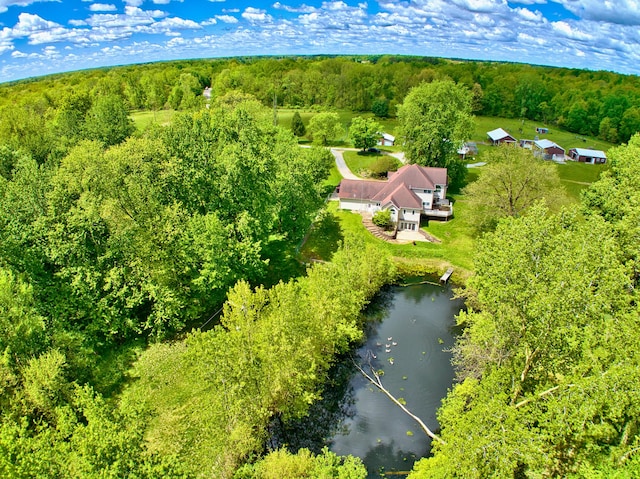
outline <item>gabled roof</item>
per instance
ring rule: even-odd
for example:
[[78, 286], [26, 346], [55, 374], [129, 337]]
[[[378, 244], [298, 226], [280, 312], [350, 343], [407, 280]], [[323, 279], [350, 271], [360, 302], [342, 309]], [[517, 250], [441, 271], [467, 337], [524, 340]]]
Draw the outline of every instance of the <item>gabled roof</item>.
[[422, 209], [422, 200], [414, 193], [413, 193], [409, 187], [403, 183], [399, 183], [395, 189], [380, 201], [381, 205], [392, 204], [399, 208], [409, 208]]
[[537, 147], [544, 150], [548, 148], [555, 147], [556, 147], [564, 151], [564, 149], [552, 141], [547, 139], [544, 139], [540, 140], [536, 140], [534, 143]]
[[343, 179], [340, 184], [338, 196], [344, 199], [371, 199], [382, 189], [387, 185], [387, 181], [360, 180]]
[[600, 158], [607, 158], [606, 154], [601, 150], [596, 150], [581, 148], [573, 148], [579, 156], [591, 157]]
[[494, 141], [498, 141], [507, 137], [513, 139], [515, 142], [515, 138], [503, 129], [501, 128], [497, 128], [497, 129], [487, 132], [487, 134], [493, 142]]
[[382, 205], [391, 203], [400, 208], [413, 208], [418, 209], [422, 207], [422, 201], [413, 190], [434, 190], [437, 185], [447, 185], [447, 168], [425, 167], [412, 164], [403, 166], [395, 173], [390, 172], [388, 181], [354, 180], [343, 179], [340, 185], [338, 196], [342, 199], [364, 199], [378, 202]]
[[393, 142], [395, 142], [395, 136], [392, 135], [387, 133], [382, 133], [382, 137], [386, 140]]

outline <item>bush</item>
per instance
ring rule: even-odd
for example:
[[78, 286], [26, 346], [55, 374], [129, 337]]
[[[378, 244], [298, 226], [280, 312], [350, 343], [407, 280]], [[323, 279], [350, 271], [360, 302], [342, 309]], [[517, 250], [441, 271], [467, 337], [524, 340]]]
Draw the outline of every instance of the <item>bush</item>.
[[401, 165], [400, 161], [396, 158], [388, 155], [381, 156], [369, 166], [369, 171], [370, 169], [372, 175], [380, 177], [385, 176], [388, 171], [396, 171]]
[[379, 99], [373, 102], [372, 111], [376, 117], [385, 118], [389, 116], [389, 102], [385, 99]]
[[392, 228], [393, 224], [391, 218], [391, 214], [389, 210], [379, 210], [373, 215], [372, 222], [379, 227], [384, 228], [382, 229], [388, 230]]

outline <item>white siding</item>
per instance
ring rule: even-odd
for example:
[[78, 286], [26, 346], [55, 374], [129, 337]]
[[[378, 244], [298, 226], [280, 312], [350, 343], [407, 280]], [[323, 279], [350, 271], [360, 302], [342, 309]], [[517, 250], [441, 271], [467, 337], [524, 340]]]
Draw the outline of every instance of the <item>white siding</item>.
[[365, 200], [357, 199], [348, 199], [340, 198], [340, 208], [346, 210], [357, 211], [366, 210], [369, 204], [369, 202]]

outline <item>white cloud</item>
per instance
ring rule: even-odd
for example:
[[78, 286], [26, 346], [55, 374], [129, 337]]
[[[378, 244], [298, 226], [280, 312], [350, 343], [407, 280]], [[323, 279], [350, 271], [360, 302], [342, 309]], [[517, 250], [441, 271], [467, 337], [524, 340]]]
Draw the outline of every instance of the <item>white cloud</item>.
[[210, 18], [200, 23], [203, 27], [204, 26], [214, 25], [218, 23], [219, 22], [215, 19], [217, 18]]
[[41, 2], [60, 1], [58, 0], [0, 0], [0, 13], [6, 12], [10, 6], [19, 6], [23, 7], [28, 6], [32, 4]]
[[515, 11], [522, 19], [526, 21], [539, 23], [544, 22], [544, 18], [542, 14], [538, 11], [534, 12], [528, 9], [524, 8], [516, 8]]
[[93, 27], [106, 27], [110, 28], [127, 27], [133, 27], [143, 25], [149, 25], [155, 22], [157, 18], [162, 18], [166, 16], [165, 12], [158, 10], [143, 10], [137, 7], [129, 6], [125, 6], [125, 14], [95, 14], [91, 16], [86, 20], [87, 24]]
[[640, 0], [552, 0], [556, 3], [559, 3], [566, 9], [581, 19], [625, 25], [640, 25]]
[[223, 22], [223, 23], [232, 24], [238, 23], [239, 21], [237, 18], [229, 15], [216, 15], [215, 18]]
[[508, 6], [506, 0], [497, 1], [495, 0], [453, 0], [452, 3], [467, 11], [481, 13], [491, 13], [500, 11], [504, 11], [504, 8]]
[[552, 22], [551, 25], [556, 34], [560, 35], [566, 38], [576, 40], [588, 40], [594, 37], [590, 34], [585, 33], [576, 28], [569, 23], [564, 21], [559, 21], [557, 22]]
[[37, 32], [44, 31], [54, 28], [60, 27], [60, 25], [54, 22], [48, 21], [37, 15], [26, 13], [21, 13], [18, 18], [18, 23], [13, 27], [12, 32], [15, 37], [23, 37]]
[[103, 12], [116, 11], [117, 9], [115, 5], [111, 4], [94, 3], [89, 6], [89, 10], [95, 12]]
[[259, 23], [269, 23], [273, 21], [273, 17], [266, 12], [266, 10], [251, 7], [247, 7], [241, 15], [244, 19], [254, 24]]
[[272, 5], [274, 9], [284, 10], [291, 13], [310, 13], [316, 11], [317, 8], [303, 4], [297, 7], [293, 7], [276, 2]]
[[4, 54], [6, 52], [14, 50], [15, 47], [14, 47], [12, 43], [8, 42], [0, 42], [0, 55]]

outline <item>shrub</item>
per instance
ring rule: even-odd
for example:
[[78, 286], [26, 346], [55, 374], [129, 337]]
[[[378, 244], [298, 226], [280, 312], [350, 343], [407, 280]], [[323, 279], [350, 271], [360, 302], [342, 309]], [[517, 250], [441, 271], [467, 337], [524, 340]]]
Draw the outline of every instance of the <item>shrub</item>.
[[401, 165], [400, 161], [396, 158], [388, 155], [381, 156], [369, 166], [369, 171], [370, 169], [372, 175], [380, 177], [385, 176], [388, 171], [396, 171]]
[[373, 215], [372, 222], [379, 227], [384, 228], [382, 229], [388, 230], [392, 228], [393, 224], [391, 218], [391, 214], [389, 210], [379, 210]]

